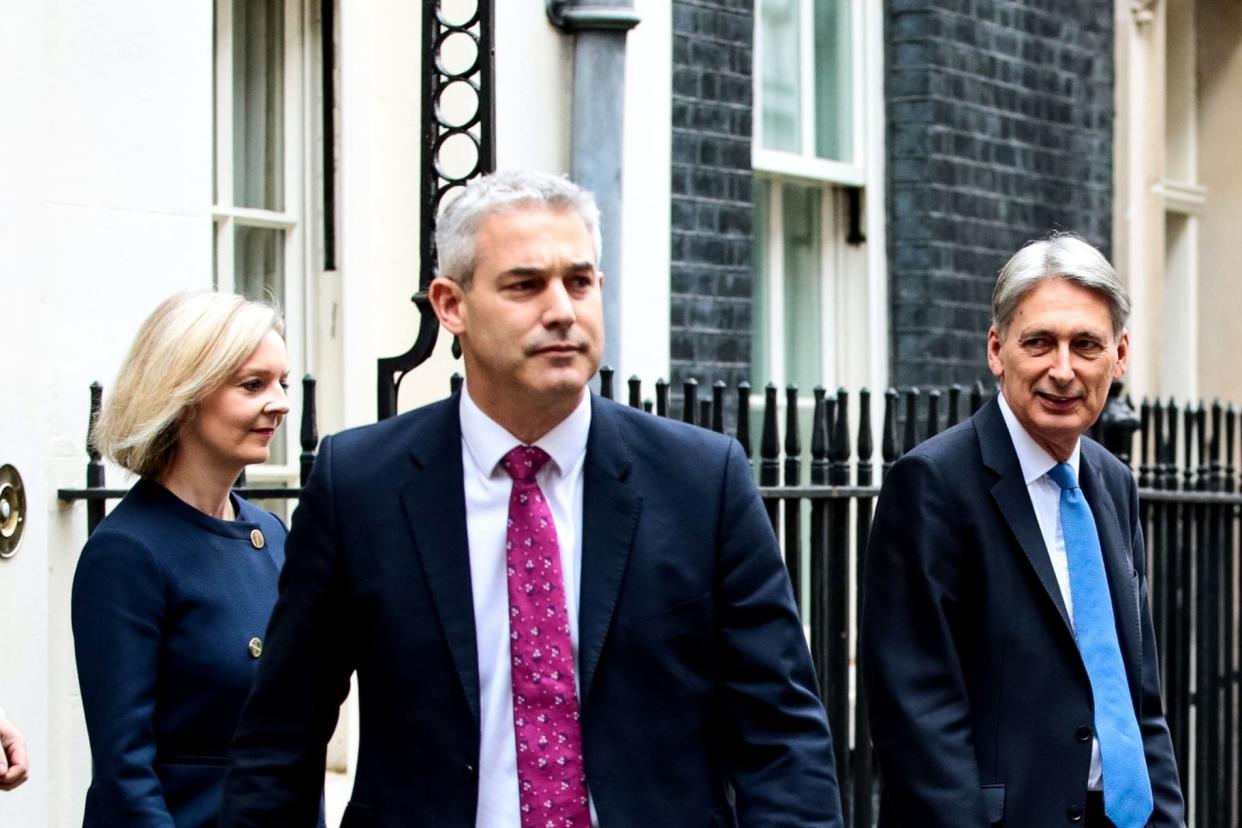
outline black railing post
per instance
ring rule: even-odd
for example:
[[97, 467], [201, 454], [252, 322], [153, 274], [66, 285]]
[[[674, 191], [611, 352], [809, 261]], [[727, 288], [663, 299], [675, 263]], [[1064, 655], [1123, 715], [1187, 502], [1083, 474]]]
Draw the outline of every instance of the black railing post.
[[950, 428], [955, 425], [960, 421], [960, 414], [959, 410], [962, 387], [960, 384], [955, 383], [950, 386], [948, 393], [948, 407], [946, 421], [946, 429]]
[[[86, 488], [104, 489], [106, 473], [101, 454], [95, 444], [95, 436], [96, 426], [102, 403], [102, 385], [98, 382], [92, 382], [89, 388], [90, 397], [87, 439], [88, 462], [86, 469]], [[106, 502], [102, 500], [87, 500], [87, 523], [88, 535], [93, 533], [103, 519], [106, 513]]]
[[[780, 469], [779, 458], [779, 439], [777, 419], [777, 387], [769, 382], [765, 388], [764, 406], [760, 453], [759, 486], [778, 486]], [[770, 498], [765, 504], [774, 531], [780, 538], [780, 510], [779, 501]]]
[[599, 368], [598, 373], [600, 384], [600, 396], [611, 401], [614, 397], [613, 380], [615, 371], [611, 366], [605, 365]]
[[689, 378], [683, 382], [682, 419], [683, 422], [693, 425], [697, 423], [697, 395], [698, 381], [694, 378]]
[[1141, 405], [1140, 414], [1139, 448], [1138, 452], [1139, 470], [1138, 488], [1147, 488], [1151, 486], [1152, 467], [1149, 446], [1151, 434], [1152, 405], [1148, 399], [1144, 398]]
[[317, 423], [316, 379], [308, 373], [302, 378], [302, 409], [299, 438], [301, 448], [299, 474], [300, 486], [306, 486], [313, 467], [318, 442]]
[[[711, 410], [710, 427], [713, 432], [724, 434], [724, 397], [726, 386], [722, 380], [718, 380], [713, 383], [712, 390]], [[705, 418], [704, 423], [708, 422]]]
[[969, 398], [970, 415], [976, 414], [982, 406], [986, 392], [982, 381], [976, 380], [975, 384], [972, 386]]
[[752, 456], [752, 451], [750, 435], [750, 401], [751, 387], [749, 382], [741, 381], [737, 388], [738, 400], [735, 436], [748, 459]]
[[1134, 432], [1140, 428], [1140, 422], [1132, 407], [1120, 395], [1124, 384], [1115, 380], [1110, 387], [1106, 404], [1097, 424], [1100, 435], [1100, 441], [1106, 448], [1126, 465], [1130, 466]]
[[641, 380], [638, 376], [634, 375], [628, 379], [628, 403], [630, 407], [642, 410], [641, 385]]
[[825, 389], [821, 386], [816, 386], [813, 390], [814, 405], [812, 423], [812, 430], [810, 476], [812, 485], [828, 485], [828, 445], [829, 439], [827, 425], [825, 417]]
[[[1171, 555], [1170, 578], [1177, 595], [1170, 610], [1171, 643], [1176, 654], [1175, 671], [1169, 680], [1177, 685], [1180, 707], [1178, 714], [1181, 741], [1179, 761], [1189, 779], [1195, 759], [1189, 750], [1192, 740], [1191, 721], [1195, 699], [1191, 692], [1193, 676], [1191, 668], [1194, 623], [1192, 599], [1193, 593], [1193, 551], [1182, 529], [1183, 522], [1188, 528], [1190, 522], [1185, 517], [1186, 510], [1178, 502], [1166, 503], [1166, 515], [1163, 522], [1164, 536], [1160, 541]], [[1177, 453], [1180, 409], [1171, 398], [1165, 407], [1161, 462], [1162, 479], [1165, 490], [1176, 491], [1181, 487], [1177, 466]], [[1193, 790], [1188, 790], [1188, 795], [1193, 795]], [[1175, 742], [1175, 753], [1179, 747]]]
[[669, 407], [669, 384], [664, 378], [658, 378], [655, 384], [656, 392], [656, 415], [662, 417], [668, 417]]
[[892, 466], [900, 456], [897, 437], [897, 424], [898, 392], [890, 386], [885, 393], [885, 404], [881, 443], [882, 459], [882, 479], [886, 478]]
[[[1183, 507], [1181, 544], [1193, 555], [1194, 580], [1193, 623], [1194, 664], [1195, 745], [1195, 766], [1192, 810], [1197, 824], [1215, 825], [1214, 766], [1219, 755], [1214, 749], [1218, 734], [1213, 701], [1211, 651], [1214, 646], [1212, 606], [1215, 593], [1212, 577], [1211, 554], [1204, 531], [1204, 504], [1187, 502]], [[1198, 487], [1194, 451], [1198, 441], [1198, 418], [1195, 403], [1188, 401], [1183, 411], [1182, 470], [1184, 491], [1195, 491]]]
[[458, 372], [454, 372], [450, 377], [450, 395], [456, 395], [461, 391], [464, 381], [464, 377]]
[[[1234, 816], [1242, 816], [1242, 758], [1242, 678], [1242, 618], [1237, 614], [1232, 614], [1233, 643], [1229, 650], [1231, 683], [1228, 706], [1233, 714], [1231, 732], [1234, 740], [1232, 764], [1234, 780], [1230, 787], [1234, 794]], [[1224, 449], [1223, 490], [1230, 495], [1242, 489], [1237, 483], [1234, 472], [1235, 441], [1238, 418], [1234, 405], [1230, 402], [1224, 414]], [[1235, 505], [1228, 508], [1224, 526], [1223, 547], [1232, 554], [1237, 549], [1241, 507]], [[1235, 577], [1232, 583], [1233, 591], [1232, 603], [1236, 606], [1238, 601], [1242, 600], [1242, 560], [1235, 563]]]
[[928, 394], [928, 398], [926, 428], [925, 439], [929, 439], [939, 433], [940, 429], [939, 414], [939, 405], [941, 394], [940, 389], [932, 388]]
[[[1215, 639], [1209, 653], [1215, 743], [1209, 746], [1216, 760], [1213, 769], [1214, 777], [1208, 782], [1214, 787], [1212, 809], [1219, 825], [1232, 825], [1232, 717], [1230, 707], [1232, 699], [1230, 669], [1232, 657], [1233, 599], [1233, 558], [1223, 545], [1225, 506], [1217, 501], [1204, 505], [1206, 542], [1210, 559], [1210, 580], [1212, 585], [1211, 628]], [[1219, 476], [1220, 424], [1220, 406], [1218, 402], [1210, 408], [1201, 400], [1197, 409], [1198, 449], [1198, 487], [1199, 491], [1219, 493], [1221, 481]], [[1208, 434], [1209, 417], [1211, 426], [1210, 439]]]
[[[853, 828], [872, 828], [874, 822], [872, 805], [874, 764], [866, 705], [866, 694], [858, 691], [855, 696], [853, 762], [851, 767]], [[856, 486], [869, 488], [872, 484], [872, 466], [871, 457], [873, 450], [871, 424], [870, 392], [864, 387], [859, 393], [859, 417]], [[855, 541], [856, 549], [855, 584], [861, 584], [866, 565], [866, 551], [870, 533], [873, 502], [873, 497], [860, 495], [856, 500], [857, 517]], [[856, 600], [854, 607], [854, 622], [856, 630], [861, 628], [862, 614], [862, 600]]]
[[[785, 556], [793, 593], [801, 615], [805, 618], [806, 614], [802, 607], [801, 499], [797, 497], [783, 498]], [[801, 448], [798, 415], [798, 387], [794, 384], [789, 384], [786, 389], [786, 418], [784, 452], [784, 485], [793, 487], [801, 484]]]
[[[828, 598], [828, 693], [824, 698], [832, 732], [842, 734], [842, 738], [834, 740], [836, 766], [841, 779], [849, 779], [851, 762], [848, 736], [850, 725], [849, 677], [850, 665], [850, 603], [852, 590], [849, 578], [850, 564], [850, 498], [838, 497], [830, 500], [829, 511], [828, 566], [829, 589]], [[847, 390], [839, 387], [836, 397], [835, 421], [829, 448], [829, 483], [840, 488], [849, 484], [850, 443]], [[851, 787], [842, 788], [844, 819], [849, 824]]]
[[[829, 616], [830, 587], [828, 569], [828, 523], [827, 500], [815, 497], [811, 502], [810, 537], [811, 651], [819, 683], [819, 692], [822, 700], [829, 698], [830, 680], [830, 664], [829, 631], [826, 621]], [[813, 391], [814, 401], [811, 446], [810, 481], [813, 486], [827, 486], [829, 481], [829, 440], [825, 411], [825, 389], [817, 385]]]
[[918, 388], [911, 388], [906, 390], [905, 397], [906, 401], [903, 446], [903, 454], [911, 451], [919, 442], [917, 434], [917, 416], [918, 400], [920, 392]]

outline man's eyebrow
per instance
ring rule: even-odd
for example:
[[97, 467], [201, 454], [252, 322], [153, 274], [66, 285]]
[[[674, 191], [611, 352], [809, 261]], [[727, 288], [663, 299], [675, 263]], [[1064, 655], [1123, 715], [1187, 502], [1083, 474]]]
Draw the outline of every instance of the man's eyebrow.
[[[1019, 340], [1023, 340], [1040, 337], [1049, 338], [1057, 338], [1057, 332], [1046, 328], [1036, 328], [1017, 332], [1017, 337]], [[1101, 332], [1088, 329], [1083, 329], [1069, 333], [1071, 339], [1087, 338], [1100, 341], [1106, 341], [1108, 336]]]
[[547, 271], [542, 267], [535, 265], [520, 265], [508, 269], [501, 274], [504, 276], [543, 276]]

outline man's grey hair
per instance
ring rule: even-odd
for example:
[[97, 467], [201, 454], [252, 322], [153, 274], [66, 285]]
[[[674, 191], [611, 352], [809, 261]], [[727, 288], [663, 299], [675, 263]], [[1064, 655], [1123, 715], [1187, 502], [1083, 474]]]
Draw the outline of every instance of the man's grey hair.
[[452, 280], [465, 287], [470, 286], [478, 260], [477, 231], [488, 217], [498, 212], [533, 207], [554, 210], [572, 210], [582, 219], [592, 240], [597, 264], [601, 254], [600, 213], [593, 194], [563, 176], [542, 172], [514, 170], [497, 172], [473, 179], [447, 207], [438, 218], [435, 234], [438, 260], [437, 275]]
[[1015, 254], [1000, 271], [992, 297], [992, 323], [1003, 339], [1022, 299], [1042, 281], [1053, 278], [1061, 278], [1096, 292], [1108, 303], [1115, 337], [1125, 330], [1130, 312], [1130, 302], [1128, 292], [1111, 265], [1097, 249], [1073, 233], [1059, 232], [1040, 240], [1029, 242]]

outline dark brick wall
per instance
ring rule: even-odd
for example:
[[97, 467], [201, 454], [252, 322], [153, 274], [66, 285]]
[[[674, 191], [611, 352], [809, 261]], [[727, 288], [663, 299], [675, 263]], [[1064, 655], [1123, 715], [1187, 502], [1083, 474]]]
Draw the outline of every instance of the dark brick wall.
[[1112, 220], [1113, 52], [1113, 0], [886, 0], [886, 51], [888, 191], [892, 382], [898, 385], [928, 385], [989, 379], [984, 348], [992, 286], [999, 268], [1024, 242], [1055, 229], [1074, 230], [1109, 253]]
[[673, 0], [670, 338], [671, 378], [678, 395], [682, 380], [695, 376], [703, 389], [719, 378], [730, 384], [749, 376], [751, 333], [752, 174], [751, 169], [752, 104], [753, 0]]

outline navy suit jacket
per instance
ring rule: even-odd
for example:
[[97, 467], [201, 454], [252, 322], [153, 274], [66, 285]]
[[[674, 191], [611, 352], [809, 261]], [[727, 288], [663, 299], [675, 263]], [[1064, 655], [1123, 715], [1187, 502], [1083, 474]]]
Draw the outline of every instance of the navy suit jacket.
[[[585, 465], [578, 663], [586, 773], [602, 826], [840, 826], [840, 811], [830, 738], [803, 632], [777, 544], [739, 445], [721, 435], [657, 418], [594, 396]], [[312, 825], [326, 742], [356, 669], [360, 693], [361, 733], [355, 787], [342, 826], [423, 826], [474, 828], [480, 744], [479, 681], [464, 503], [459, 400], [455, 398], [325, 440], [294, 519], [286, 565], [261, 670], [235, 739], [221, 825], [231, 828]]]
[[[967, 421], [920, 445], [892, 468], [878, 500], [866, 565], [861, 655], [872, 734], [884, 777], [879, 825], [966, 828], [999, 824], [1035, 828], [1063, 824], [1084, 808], [1091, 752], [1092, 694], [1024, 477], [998, 403], [994, 399]], [[1161, 701], [1136, 485], [1129, 470], [1096, 442], [1083, 437], [1079, 480], [1098, 527], [1122, 655], [1145, 748], [1155, 803], [1151, 826], [1183, 826], [1183, 800]]]

